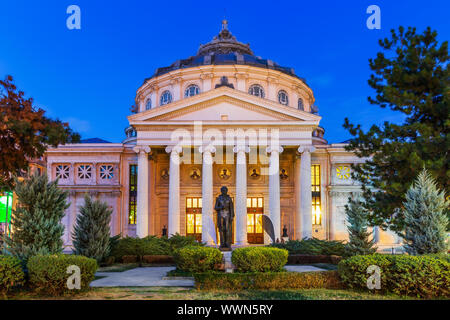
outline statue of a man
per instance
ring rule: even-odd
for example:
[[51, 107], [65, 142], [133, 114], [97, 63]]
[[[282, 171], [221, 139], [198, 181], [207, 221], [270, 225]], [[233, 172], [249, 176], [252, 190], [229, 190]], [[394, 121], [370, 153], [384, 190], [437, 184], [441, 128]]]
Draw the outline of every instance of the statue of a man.
[[221, 186], [221, 194], [216, 198], [215, 209], [217, 212], [217, 225], [219, 230], [220, 242], [221, 243], [220, 248], [231, 248], [232, 236], [232, 223], [234, 216], [234, 209], [233, 202], [231, 198], [227, 193], [229, 189], [225, 186]]

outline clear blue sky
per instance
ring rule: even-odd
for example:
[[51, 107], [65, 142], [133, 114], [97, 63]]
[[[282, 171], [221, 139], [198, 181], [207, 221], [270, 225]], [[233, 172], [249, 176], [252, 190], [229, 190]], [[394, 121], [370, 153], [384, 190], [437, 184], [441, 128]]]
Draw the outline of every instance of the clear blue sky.
[[[443, 0], [300, 1], [239, 1], [235, 0], [217, 1], [98, 1], [76, 0], [41, 1], [3, 0], [0, 4], [0, 78], [12, 74], [19, 88], [34, 98], [37, 105], [46, 110], [49, 116], [67, 121], [85, 138], [98, 137], [118, 143], [123, 139], [130, 107], [134, 102], [135, 92], [145, 78], [151, 76], [157, 67], [167, 66], [176, 60], [194, 55], [200, 44], [210, 41], [220, 30], [220, 24], [225, 14], [229, 22], [229, 28], [239, 41], [250, 44], [256, 55], [274, 60], [282, 65], [293, 67], [298, 75], [305, 78], [314, 91], [327, 138], [331, 142], [339, 142], [349, 138], [348, 133], [341, 127], [345, 116], [367, 128], [372, 124], [384, 121], [401, 121], [401, 116], [368, 104], [367, 96], [374, 92], [367, 84], [370, 72], [367, 59], [375, 56], [379, 49], [377, 40], [389, 34], [390, 29], [400, 25], [417, 27], [421, 32], [427, 25], [438, 31], [440, 41], [448, 40], [450, 35], [449, 18], [450, 2]], [[81, 7], [81, 30], [68, 30], [66, 26], [66, 9], [71, 3]], [[366, 29], [366, 9], [371, 3], [381, 7], [381, 30]]]

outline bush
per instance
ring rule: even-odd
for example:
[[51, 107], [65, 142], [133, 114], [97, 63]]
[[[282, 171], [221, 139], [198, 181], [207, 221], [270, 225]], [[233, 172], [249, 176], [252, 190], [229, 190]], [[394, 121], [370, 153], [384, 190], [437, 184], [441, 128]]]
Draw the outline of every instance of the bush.
[[381, 292], [392, 292], [401, 295], [411, 295], [425, 298], [450, 295], [450, 263], [444, 260], [433, 257], [425, 256], [389, 255], [373, 254], [375, 255], [355, 256], [341, 261], [338, 265], [338, 271], [343, 283], [350, 288], [363, 289], [367, 289], [367, 279], [370, 275], [367, 272], [367, 268], [371, 265], [375, 265], [381, 268]]
[[297, 254], [320, 255], [330, 255], [343, 256], [345, 251], [345, 244], [341, 241], [332, 240], [332, 241], [325, 240], [321, 240], [314, 238], [310, 239], [298, 240], [290, 240], [284, 243], [278, 243], [272, 244], [269, 246], [284, 249], [289, 250], [289, 254]]
[[207, 247], [193, 246], [189, 246], [175, 250], [174, 255], [174, 259], [178, 269], [188, 272], [203, 272], [210, 271], [214, 270], [218, 268], [222, 261], [222, 253], [217, 248]]
[[10, 288], [24, 284], [25, 275], [22, 269], [21, 261], [15, 257], [3, 255], [0, 255], [0, 292], [4, 293], [8, 292]]
[[196, 288], [202, 290], [230, 290], [234, 291], [239, 290], [252, 290], [289, 289], [300, 289], [319, 288], [338, 289], [342, 288], [337, 271], [326, 271], [322, 272], [306, 272], [302, 273], [292, 272], [237, 273], [194, 273]]
[[67, 280], [71, 274], [67, 274], [67, 268], [72, 265], [76, 265], [80, 268], [81, 280], [81, 290], [87, 290], [91, 281], [93, 280], [97, 269], [97, 264], [96, 260], [82, 256], [72, 255], [38, 255], [30, 258], [27, 265], [28, 269], [29, 279], [30, 286], [39, 292], [42, 292], [53, 295], [57, 295], [65, 293], [74, 293], [80, 291], [75, 289], [73, 290], [68, 289], [67, 284]]
[[237, 248], [232, 253], [232, 262], [235, 266], [238, 272], [267, 272], [271, 271], [275, 272], [283, 270], [283, 266], [287, 263], [288, 251], [283, 249], [266, 247], [248, 247], [246, 248]]

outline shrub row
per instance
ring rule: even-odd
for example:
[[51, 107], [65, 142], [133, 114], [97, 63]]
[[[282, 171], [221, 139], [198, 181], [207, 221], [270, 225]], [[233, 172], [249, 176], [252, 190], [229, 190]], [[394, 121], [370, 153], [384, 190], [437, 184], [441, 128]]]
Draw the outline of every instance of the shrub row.
[[232, 262], [235, 266], [238, 272], [278, 272], [283, 270], [283, 266], [288, 262], [288, 251], [283, 249], [266, 247], [247, 247], [245, 248], [237, 248], [232, 253]]
[[187, 237], [176, 234], [169, 238], [163, 237], [150, 236], [143, 238], [125, 237], [116, 241], [111, 251], [110, 255], [118, 262], [126, 262], [122, 260], [124, 256], [130, 256], [137, 257], [138, 261], [142, 261], [144, 256], [173, 256], [176, 249], [188, 246], [203, 246], [203, 244], [196, 241], [195, 237]]
[[288, 264], [312, 264], [319, 263], [338, 264], [342, 259], [342, 257], [333, 255], [317, 255], [297, 254], [293, 254], [288, 256]]
[[0, 255], [0, 293], [4, 293], [8, 292], [11, 288], [25, 284], [24, 283], [25, 277], [20, 260], [14, 257], [10, 256]]
[[278, 289], [299, 289], [320, 288], [337, 289], [342, 288], [337, 271], [325, 271], [323, 272], [307, 272], [303, 273], [291, 272], [239, 273], [194, 273], [196, 288], [202, 290], [249, 290], [253, 289], [257, 290]]
[[332, 240], [332, 241], [327, 240], [323, 240], [312, 238], [313, 239], [295, 240], [290, 240], [284, 243], [279, 243], [271, 244], [270, 246], [274, 247], [288, 250], [290, 255], [297, 254], [320, 255], [330, 255], [343, 256], [345, 251], [345, 244], [341, 241]]
[[381, 270], [381, 292], [392, 292], [401, 295], [409, 295], [427, 298], [441, 296], [450, 296], [450, 263], [446, 260], [431, 256], [384, 255], [380, 254], [373, 255], [355, 256], [341, 261], [338, 265], [338, 269], [341, 280], [349, 288], [363, 289], [367, 290], [367, 279], [371, 275], [367, 273], [367, 268], [372, 265], [378, 266]]

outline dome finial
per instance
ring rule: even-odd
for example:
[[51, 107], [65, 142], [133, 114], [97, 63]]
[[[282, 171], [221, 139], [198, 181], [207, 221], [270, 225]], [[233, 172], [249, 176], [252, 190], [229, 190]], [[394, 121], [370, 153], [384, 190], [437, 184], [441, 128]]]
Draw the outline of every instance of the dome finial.
[[224, 18], [222, 21], [222, 30], [228, 30], [228, 21]]

